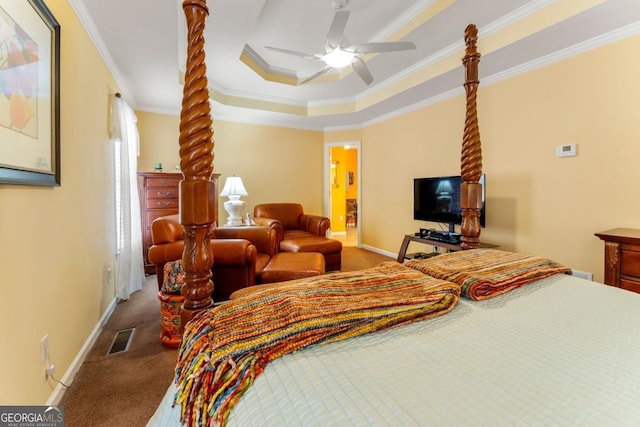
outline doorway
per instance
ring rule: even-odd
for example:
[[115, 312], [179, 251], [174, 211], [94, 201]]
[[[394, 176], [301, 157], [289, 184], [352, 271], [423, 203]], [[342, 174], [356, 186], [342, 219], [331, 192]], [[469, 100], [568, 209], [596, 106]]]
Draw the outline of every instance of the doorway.
[[361, 183], [360, 171], [361, 161], [361, 149], [359, 141], [350, 141], [346, 142], [325, 143], [325, 199], [326, 215], [331, 221], [331, 237], [342, 242], [346, 246], [360, 246], [361, 204], [360, 205]]

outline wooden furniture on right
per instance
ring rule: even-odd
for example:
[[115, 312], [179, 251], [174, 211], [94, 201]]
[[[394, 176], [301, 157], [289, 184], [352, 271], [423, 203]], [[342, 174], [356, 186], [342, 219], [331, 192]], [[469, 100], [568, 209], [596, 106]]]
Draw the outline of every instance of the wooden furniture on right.
[[604, 265], [604, 278], [605, 284], [640, 293], [640, 229], [617, 228], [597, 233], [594, 234], [605, 242]]

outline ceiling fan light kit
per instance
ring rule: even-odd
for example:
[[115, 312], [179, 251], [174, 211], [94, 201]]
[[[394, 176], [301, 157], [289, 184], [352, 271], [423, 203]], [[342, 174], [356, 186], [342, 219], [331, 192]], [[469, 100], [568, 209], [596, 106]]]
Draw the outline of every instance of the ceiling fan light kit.
[[346, 51], [340, 48], [337, 48], [332, 50], [323, 56], [322, 59], [328, 66], [339, 69], [351, 64], [354, 57], [354, 53]]
[[379, 42], [350, 45], [344, 36], [344, 32], [351, 11], [342, 10], [348, 4], [348, 0], [336, 0], [331, 3], [336, 11], [325, 41], [325, 52], [312, 54], [281, 48], [265, 46], [265, 48], [282, 53], [309, 59], [318, 59], [323, 61], [326, 65], [323, 69], [299, 82], [301, 84], [308, 82], [334, 70], [351, 65], [356, 74], [368, 85], [372, 82], [373, 78], [365, 62], [359, 55], [390, 52], [416, 49], [414, 42]]

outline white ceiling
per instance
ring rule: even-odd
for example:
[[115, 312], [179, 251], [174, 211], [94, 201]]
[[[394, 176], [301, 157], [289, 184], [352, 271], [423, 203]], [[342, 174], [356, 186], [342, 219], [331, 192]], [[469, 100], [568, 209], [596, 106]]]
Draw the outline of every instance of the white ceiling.
[[[462, 92], [464, 73], [461, 63], [464, 47], [464, 28], [473, 22], [479, 29], [480, 73], [481, 84], [487, 84], [635, 34], [640, 33], [640, 0], [350, 0], [345, 8], [351, 12], [344, 34], [351, 43], [406, 40], [416, 43], [416, 50], [365, 56], [374, 81], [368, 86], [348, 68], [332, 76], [332, 82], [320, 79], [303, 84], [295, 84], [324, 67], [322, 61], [297, 57], [265, 49], [266, 45], [309, 53], [322, 53], [325, 39], [335, 11], [332, 0], [208, 0], [209, 15], [205, 29], [206, 58], [214, 119], [234, 120], [315, 129], [343, 129], [359, 127]], [[179, 115], [182, 95], [181, 78], [183, 74], [186, 45], [186, 26], [181, 0], [69, 0], [120, 86], [124, 97], [138, 110]]]

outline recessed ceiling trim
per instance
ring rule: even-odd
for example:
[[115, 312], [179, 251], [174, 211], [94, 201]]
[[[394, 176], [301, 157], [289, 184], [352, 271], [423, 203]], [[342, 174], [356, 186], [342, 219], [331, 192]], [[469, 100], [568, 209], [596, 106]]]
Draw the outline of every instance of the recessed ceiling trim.
[[[367, 89], [354, 99], [334, 99], [308, 103], [306, 110], [298, 108], [294, 109], [298, 114], [314, 116], [355, 112], [367, 108], [438, 75], [442, 74], [460, 66], [460, 59], [464, 52], [464, 42], [460, 40], [426, 58], [419, 63]], [[537, 0], [488, 25], [489, 30], [480, 29], [480, 33], [484, 31], [494, 34], [499, 35], [501, 31], [551, 5], [557, 4], [557, 0]], [[265, 61], [247, 44], [243, 62], [264, 79], [290, 84], [297, 84], [297, 80], [292, 79], [290, 70], [285, 71], [290, 75], [286, 77], [278, 74], [284, 69], [273, 67]], [[426, 9], [422, 9], [422, 16], [416, 19], [420, 22], [424, 22], [455, 2], [453, 0], [430, 1]], [[220, 87], [216, 98], [220, 103], [231, 102], [235, 105], [246, 105], [254, 95], [243, 95], [244, 100], [234, 100], [235, 96]], [[262, 104], [268, 106], [268, 111], [292, 111], [287, 105], [289, 100], [265, 100], [256, 104]], [[326, 79], [337, 79], [341, 76], [328, 74], [322, 77]], [[483, 46], [483, 55], [495, 50]], [[405, 26], [409, 26], [405, 16]], [[603, 0], [590, 0], [597, 3]]]
[[[464, 51], [464, 42], [461, 40], [427, 57], [419, 63], [369, 88], [353, 99], [333, 99], [305, 104], [307, 108], [291, 108], [289, 100], [260, 99], [251, 94], [233, 94], [223, 88], [215, 88], [214, 93], [215, 99], [222, 103], [230, 102], [234, 105], [264, 105], [268, 111], [291, 112], [295, 110], [295, 114], [314, 116], [360, 111], [436, 76], [460, 66], [460, 58]], [[282, 83], [297, 85], [299, 80], [293, 71], [271, 65], [257, 54], [249, 45], [245, 45], [241, 60], [256, 73], [266, 80]], [[481, 29], [480, 33], [499, 35], [502, 30], [509, 28], [515, 23], [558, 3], [557, 0], [536, 0]], [[402, 16], [406, 23], [392, 36], [397, 37], [399, 31], [408, 31], [425, 22], [455, 2], [455, 0], [429, 0]], [[317, 82], [323, 82], [340, 79], [349, 73], [339, 74], [328, 73], [320, 78]], [[484, 39], [483, 54], [489, 53], [497, 48], [488, 48]], [[417, 10], [420, 14], [408, 22], [410, 12], [415, 15]], [[598, 3], [603, 0], [590, 0], [590, 3]], [[507, 42], [497, 43], [501, 47]], [[520, 38], [526, 36], [521, 33]]]
[[569, 2], [560, 1], [537, 0], [534, 4], [525, 6], [503, 18], [489, 25], [490, 32], [486, 33], [484, 27], [478, 31], [478, 50], [486, 54], [497, 50], [509, 44], [525, 38], [542, 30], [594, 7], [606, 0], [585, 0]]
[[256, 73], [260, 74], [259, 70], [267, 74], [273, 74], [285, 77], [289, 77], [295, 81], [297, 81], [297, 75], [296, 71], [285, 68], [273, 66], [266, 61], [249, 45], [245, 44], [242, 52], [240, 56], [240, 60], [250, 67]]
[[[308, 111], [310, 116], [334, 114], [362, 110], [422, 83], [427, 80], [461, 66], [460, 60], [464, 52], [464, 42], [460, 40], [426, 58], [419, 63], [367, 89], [355, 98], [355, 103], [347, 102], [343, 99], [336, 99], [310, 103]], [[558, 0], [536, 0], [479, 30], [479, 34], [487, 33], [493, 35], [488, 39], [482, 39], [482, 51], [485, 55], [536, 32], [545, 26], [542, 19], [537, 16], [539, 13], [554, 14], [556, 22], [560, 21], [597, 5], [604, 0], [586, 0], [582, 2], [575, 2], [569, 7], [563, 4], [559, 6]], [[526, 25], [527, 31], [518, 30], [515, 34], [511, 29], [514, 24], [530, 18], [530, 23]], [[511, 37], [505, 37], [503, 32], [511, 33]], [[555, 10], [549, 11], [549, 6]]]
[[[239, 58], [241, 62], [248, 66], [255, 73], [265, 80], [285, 84], [296, 86], [302, 81], [302, 77], [298, 75], [295, 71], [271, 65], [254, 50], [251, 46], [245, 45], [242, 53]], [[313, 81], [312, 83], [337, 81], [344, 78], [345, 73], [339, 72], [337, 73], [328, 73]]]
[[489, 85], [515, 76], [521, 74], [570, 58], [597, 48], [634, 36], [640, 35], [640, 21], [592, 38], [536, 59], [494, 74], [483, 79], [484, 84]]
[[[414, 103], [385, 114], [380, 115], [370, 120], [352, 123], [347, 125], [331, 126], [301, 125], [284, 117], [274, 118], [255, 118], [241, 112], [236, 114], [222, 111], [214, 113], [214, 119], [226, 121], [288, 127], [300, 129], [315, 130], [327, 132], [355, 130], [362, 129], [414, 111], [464, 94], [464, 88], [460, 87], [426, 98], [420, 102]], [[634, 36], [640, 35], [640, 22], [638, 22], [591, 39], [562, 50], [560, 54], [552, 54], [527, 63], [527, 67], [521, 66], [513, 67], [506, 71], [483, 77], [480, 83], [481, 88], [516, 76], [532, 70], [536, 68], [540, 68], [582, 53]]]
[[[219, 84], [212, 79], [208, 79], [208, 87], [226, 97], [232, 98], [234, 97], [255, 99], [264, 102], [279, 104], [279, 103], [301, 107], [306, 107], [308, 103], [305, 101], [299, 101], [280, 97], [264, 95], [258, 95], [251, 93], [230, 89]], [[184, 86], [184, 80], [185, 76], [183, 71], [179, 71], [178, 78], [180, 84]]]
[[[631, 37], [640, 35], [640, 21], [585, 41], [537, 59], [482, 78], [480, 82], [480, 87], [488, 86], [514, 77], [561, 61], [618, 41]], [[359, 129], [373, 125], [427, 106], [464, 94], [464, 89], [460, 87], [454, 89], [393, 111], [365, 122], [342, 126], [333, 126], [325, 127], [323, 131], [341, 131]]]
[[418, 2], [411, 8], [406, 11], [370, 39], [374, 40], [397, 41], [407, 36], [418, 27], [424, 24], [440, 13], [458, 0], [425, 0], [427, 1]]
[[[382, 40], [388, 42], [400, 40], [444, 10], [457, 0], [424, 0], [416, 3], [413, 7], [407, 10], [372, 38], [372, 40]], [[264, 80], [291, 85], [298, 85], [306, 78], [301, 73], [285, 68], [272, 65], [261, 56], [248, 44], [246, 44], [239, 59]], [[331, 73], [327, 73], [306, 84], [323, 83], [341, 80], [351, 74], [353, 70], [348, 66]], [[378, 54], [369, 54], [360, 58], [367, 62]]]
[[486, 37], [507, 27], [555, 3], [559, 0], [535, 0], [509, 13], [487, 25], [485, 27], [478, 31], [478, 38]]

